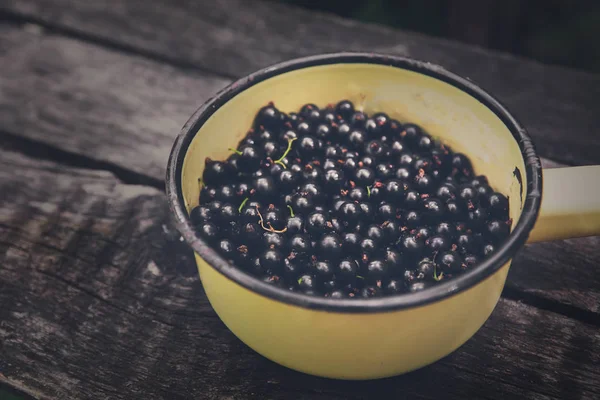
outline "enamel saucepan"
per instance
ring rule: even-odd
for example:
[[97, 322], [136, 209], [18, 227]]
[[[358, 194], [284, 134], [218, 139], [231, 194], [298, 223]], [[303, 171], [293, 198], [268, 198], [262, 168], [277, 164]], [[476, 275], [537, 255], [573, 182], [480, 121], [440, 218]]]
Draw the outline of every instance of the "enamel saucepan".
[[[338, 53], [296, 59], [261, 70], [233, 83], [208, 101], [190, 118], [175, 141], [169, 160], [167, 174], [167, 194], [171, 209], [182, 235], [195, 252], [201, 280], [211, 305], [228, 328], [246, 344], [269, 359], [293, 369], [318, 376], [346, 379], [371, 379], [401, 374], [430, 364], [454, 351], [476, 333], [491, 314], [499, 299], [513, 257], [526, 243], [600, 234], [600, 166], [591, 166], [543, 170], [533, 144], [524, 127], [495, 99], [471, 81], [456, 75], [439, 66], [410, 59], [369, 53]], [[258, 109], [271, 101], [285, 112], [297, 111], [304, 103], [314, 103], [321, 107], [347, 98], [365, 112], [382, 111], [399, 120], [415, 122], [436, 138], [470, 157], [476, 172], [487, 176], [492, 186], [509, 197], [512, 231], [507, 241], [478, 266], [456, 278], [417, 293], [373, 299], [331, 299], [304, 295], [272, 286], [248, 275], [231, 265], [197, 236], [188, 216], [189, 211], [198, 204], [199, 192], [198, 178], [202, 176], [205, 158], [225, 159], [248, 130]]]

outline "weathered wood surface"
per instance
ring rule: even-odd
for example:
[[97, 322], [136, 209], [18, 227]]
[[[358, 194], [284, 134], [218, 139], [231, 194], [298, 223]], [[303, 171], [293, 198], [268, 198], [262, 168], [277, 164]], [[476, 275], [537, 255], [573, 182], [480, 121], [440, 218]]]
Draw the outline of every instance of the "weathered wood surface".
[[163, 181], [167, 160], [174, 138], [190, 115], [211, 95], [230, 81], [212, 75], [207, 77], [195, 72], [183, 72], [173, 67], [107, 50], [78, 41], [12, 25], [0, 25], [0, 63], [3, 67], [0, 79], [0, 118], [3, 130], [49, 144], [68, 151], [111, 163]]
[[600, 95], [600, 76], [542, 64], [453, 42], [356, 22], [267, 1], [225, 0], [202, 2], [191, 0], [155, 0], [149, 8], [147, 2], [139, 0], [129, 1], [113, 0], [98, 2], [79, 0], [7, 0], [2, 8], [11, 16], [17, 15], [24, 20], [35, 21], [66, 33], [186, 67], [195, 67], [229, 77], [238, 77], [270, 64], [303, 55], [344, 50], [383, 52], [413, 57], [440, 64], [479, 83], [505, 103], [522, 121], [532, 134], [543, 156], [575, 164], [600, 162], [600, 136], [596, 133], [600, 120], [597, 110], [597, 99]]
[[[28, 138], [144, 175], [149, 175], [157, 186], [163, 178], [166, 162], [173, 139], [179, 128], [199, 104], [226, 83], [224, 79], [202, 73], [180, 71], [173, 67], [63, 37], [13, 25], [0, 25], [0, 62], [4, 67], [0, 82], [0, 113], [1, 129], [16, 136]], [[509, 287], [529, 291], [539, 297], [562, 302], [593, 312], [600, 318], [600, 277], [597, 272], [599, 238], [531, 245], [516, 258], [509, 280]]]
[[600, 77], [538, 64], [449, 42], [347, 21], [271, 3], [219, 0], [208, 5], [189, 0], [144, 2], [53, 0], [11, 0], [0, 5], [4, 16], [40, 25], [0, 24], [0, 148], [17, 150], [0, 152], [0, 383], [23, 389], [37, 398], [59, 399], [316, 398], [372, 398], [375, 393], [394, 398], [477, 398], [594, 399], [600, 397], [600, 280], [596, 271], [600, 260], [600, 237], [527, 246], [515, 259], [503, 299], [483, 329], [457, 352], [434, 365], [406, 376], [375, 382], [339, 382], [302, 375], [273, 364], [246, 348], [222, 325], [205, 298], [189, 251], [172, 228], [160, 187], [167, 156], [175, 133], [197, 106], [232, 79], [272, 63], [297, 56], [344, 49], [382, 51], [430, 60], [475, 79], [505, 102], [528, 126], [542, 155], [575, 164], [600, 163], [600, 138], [594, 133], [600, 119], [596, 111]]
[[0, 318], [0, 381], [27, 391], [38, 399], [197, 399], [372, 398], [376, 392], [381, 397], [432, 399], [458, 399], [473, 398], [592, 399], [600, 397], [600, 335], [598, 327], [504, 298], [480, 332], [454, 354], [429, 367], [401, 377], [369, 382], [342, 382], [306, 376], [278, 366], [254, 353], [233, 336], [214, 314], [204, 294], [189, 251], [172, 229], [162, 193], [154, 188], [125, 184], [106, 171], [79, 169], [47, 161], [32, 159], [14, 152], [0, 151]]

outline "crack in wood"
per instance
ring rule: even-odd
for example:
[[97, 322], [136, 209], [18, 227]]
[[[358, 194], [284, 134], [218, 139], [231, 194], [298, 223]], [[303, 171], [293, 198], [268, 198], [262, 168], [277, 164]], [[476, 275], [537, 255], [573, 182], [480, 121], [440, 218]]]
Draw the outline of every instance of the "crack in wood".
[[544, 310], [548, 311], [595, 326], [600, 327], [600, 313], [589, 311], [576, 306], [559, 302], [531, 293], [526, 289], [518, 288], [508, 282], [504, 288], [502, 293], [502, 297], [508, 299], [521, 302], [528, 305]]
[[69, 28], [68, 26], [52, 23], [40, 18], [30, 15], [4, 9], [0, 9], [0, 22], [23, 25], [26, 24], [34, 24], [46, 30], [48, 34], [52, 34], [64, 36], [73, 39], [109, 49], [124, 52], [156, 62], [171, 65], [185, 71], [185, 70], [209, 73], [213, 75], [228, 79], [237, 79], [238, 76], [221, 71], [203, 67], [203, 66], [193, 62], [187, 62], [180, 58], [170, 57], [160, 53], [146, 50], [120, 42], [107, 39], [101, 36], [87, 33], [85, 31]]
[[67, 151], [40, 141], [31, 139], [8, 132], [4, 130], [0, 130], [0, 148], [7, 150], [18, 152], [29, 157], [57, 162], [63, 165], [79, 168], [107, 171], [111, 173], [120, 181], [127, 184], [146, 185], [164, 191], [164, 181], [124, 168], [112, 163], [95, 159], [88, 156]]

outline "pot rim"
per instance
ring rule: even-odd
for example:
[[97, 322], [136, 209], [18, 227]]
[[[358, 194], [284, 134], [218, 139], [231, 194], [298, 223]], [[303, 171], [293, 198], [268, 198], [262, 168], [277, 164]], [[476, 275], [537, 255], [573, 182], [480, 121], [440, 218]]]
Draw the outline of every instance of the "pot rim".
[[[169, 157], [166, 174], [166, 194], [177, 228], [191, 248], [214, 269], [236, 283], [258, 294], [280, 302], [310, 309], [332, 312], [371, 313], [413, 308], [440, 301], [473, 287], [492, 275], [511, 259], [526, 242], [539, 214], [542, 191], [542, 167], [534, 146], [527, 132], [510, 112], [495, 98], [471, 81], [434, 64], [404, 57], [373, 53], [342, 52], [316, 55], [294, 59], [270, 66], [253, 73], [230, 84], [204, 103], [188, 120], [175, 140]], [[497, 251], [474, 268], [458, 277], [419, 292], [381, 298], [363, 299], [333, 299], [297, 293], [265, 283], [233, 266], [205, 243], [195, 232], [186, 209], [181, 186], [182, 167], [190, 144], [201, 127], [221, 106], [241, 92], [265, 80], [294, 70], [323, 65], [358, 63], [391, 66], [423, 74], [445, 82], [472, 96], [497, 115], [510, 131], [517, 142], [523, 156], [527, 181], [526, 193], [520, 218], [509, 237]], [[523, 192], [522, 172], [516, 166], [514, 172]]]

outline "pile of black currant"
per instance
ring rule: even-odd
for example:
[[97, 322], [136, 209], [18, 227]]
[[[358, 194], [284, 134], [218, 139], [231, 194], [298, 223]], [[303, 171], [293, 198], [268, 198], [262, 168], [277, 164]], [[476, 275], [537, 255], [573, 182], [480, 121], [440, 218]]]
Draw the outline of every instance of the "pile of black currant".
[[336, 298], [365, 298], [413, 292], [452, 278], [471, 268], [494, 251], [509, 235], [511, 222], [508, 212], [508, 198], [491, 188], [485, 176], [476, 176], [469, 159], [435, 140], [417, 125], [397, 121], [380, 112], [370, 116], [355, 109], [350, 101], [345, 100], [321, 109], [313, 104], [305, 104], [298, 113], [283, 113], [271, 103], [258, 111], [252, 128], [226, 161], [206, 159], [201, 184], [200, 205], [192, 210], [191, 219], [201, 237], [235, 266], [264, 281], [293, 291]]

